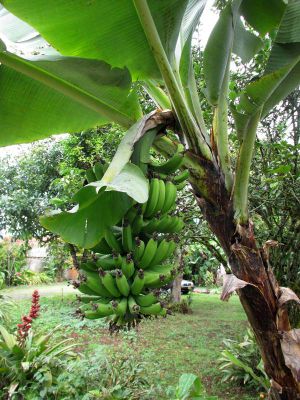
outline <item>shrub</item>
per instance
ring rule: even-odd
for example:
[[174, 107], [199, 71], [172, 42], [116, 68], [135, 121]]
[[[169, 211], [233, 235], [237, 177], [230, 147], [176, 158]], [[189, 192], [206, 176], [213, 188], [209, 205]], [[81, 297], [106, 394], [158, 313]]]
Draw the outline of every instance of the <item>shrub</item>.
[[64, 278], [64, 272], [73, 265], [70, 255], [70, 250], [67, 244], [63, 243], [58, 240], [56, 240], [49, 243], [47, 252], [47, 256], [43, 265], [43, 271], [50, 277], [54, 280], [62, 281]]
[[206, 288], [210, 288], [213, 287], [214, 283], [214, 274], [210, 271], [206, 271], [204, 279], [204, 283]]
[[6, 326], [10, 323], [11, 319], [11, 312], [14, 307], [15, 307], [15, 303], [6, 296], [2, 295], [0, 295], [0, 325], [2, 325]]
[[124, 357], [126, 356], [116, 359], [107, 359], [103, 366], [106, 374], [102, 376], [100, 389], [88, 391], [92, 399], [119, 400], [129, 400], [152, 399], [156, 397], [154, 394], [156, 389], [150, 385], [147, 379], [144, 366], [144, 363], [138, 363], [131, 357]]
[[230, 381], [248, 386], [250, 388], [260, 390], [268, 390], [269, 386], [269, 380], [263, 368], [263, 364], [260, 355], [252, 330], [248, 329], [246, 334], [241, 342], [235, 340], [227, 339], [223, 341], [225, 349], [222, 352], [222, 357], [220, 358], [221, 364], [221, 370], [224, 375], [222, 381]]
[[43, 272], [38, 273], [27, 269], [25, 269], [18, 272], [16, 272], [12, 280], [13, 285], [34, 285], [47, 284], [52, 282], [52, 279], [47, 274]]
[[32, 304], [29, 315], [22, 317], [22, 323], [17, 325], [17, 332], [13, 334], [9, 333], [4, 326], [0, 326], [0, 367], [2, 379], [0, 383], [0, 387], [3, 400], [8, 394], [11, 399], [25, 398], [22, 396], [26, 393], [26, 399], [33, 398], [30, 394], [34, 390], [38, 395], [37, 399], [47, 398], [52, 389], [53, 384], [62, 369], [61, 358], [62, 355], [72, 357], [76, 354], [70, 352], [75, 344], [68, 344], [69, 338], [51, 346], [49, 342], [56, 329], [52, 330], [50, 334], [46, 335], [42, 335], [37, 333], [32, 330], [31, 326], [33, 319], [38, 317], [39, 310], [38, 295], [36, 290], [33, 295]]
[[4, 284], [8, 286], [13, 284], [14, 277], [16, 273], [21, 271], [22, 267], [26, 266], [26, 247], [23, 243], [21, 245], [16, 242], [12, 242], [9, 240], [4, 240], [0, 242], [0, 276], [1, 288]]
[[149, 384], [146, 375], [145, 363], [139, 363], [135, 361], [133, 357], [121, 357], [107, 356], [102, 346], [82, 359], [79, 359], [65, 365], [65, 372], [60, 375], [57, 381], [57, 385], [54, 392], [56, 397], [62, 400], [66, 400], [71, 398], [75, 400], [92, 400], [96, 399], [109, 400], [149, 400], [160, 397], [157, 389]]
[[182, 300], [178, 303], [170, 303], [167, 307], [167, 309], [171, 311], [171, 312], [185, 314], [192, 314], [192, 310], [191, 306], [192, 300], [192, 296], [189, 294], [186, 298], [180, 299]]
[[201, 400], [217, 400], [217, 397], [213, 396], [206, 395], [204, 388], [200, 380], [196, 375], [192, 374], [184, 374], [180, 377], [178, 385], [174, 388], [170, 387], [167, 392], [169, 398], [171, 398], [174, 400], [192, 400], [196, 399]]

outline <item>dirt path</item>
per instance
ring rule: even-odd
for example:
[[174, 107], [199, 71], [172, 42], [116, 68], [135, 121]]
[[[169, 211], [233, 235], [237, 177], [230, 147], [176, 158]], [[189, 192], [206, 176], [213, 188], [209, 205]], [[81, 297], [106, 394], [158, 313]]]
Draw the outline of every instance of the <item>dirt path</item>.
[[64, 281], [63, 283], [57, 283], [52, 285], [42, 286], [25, 286], [15, 287], [7, 289], [1, 290], [0, 293], [8, 296], [12, 298], [13, 300], [30, 299], [33, 291], [36, 289], [38, 290], [41, 296], [63, 296], [67, 294], [75, 294], [79, 292], [72, 287], [67, 285]]

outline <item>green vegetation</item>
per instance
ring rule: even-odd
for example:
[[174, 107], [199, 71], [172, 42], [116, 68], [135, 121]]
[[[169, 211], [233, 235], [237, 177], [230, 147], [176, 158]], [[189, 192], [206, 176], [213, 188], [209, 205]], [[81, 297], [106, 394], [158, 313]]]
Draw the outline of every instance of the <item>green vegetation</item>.
[[[229, 303], [222, 303], [217, 295], [194, 294], [192, 304], [193, 314], [182, 315], [182, 314], [142, 322], [137, 331], [122, 332], [117, 335], [110, 336], [107, 323], [101, 319], [93, 321], [76, 319], [74, 315], [77, 302], [75, 296], [41, 298], [41, 316], [34, 321], [35, 329], [47, 333], [60, 323], [61, 325], [52, 340], [56, 342], [67, 337], [73, 338], [77, 344], [76, 349], [83, 356], [73, 364], [69, 364], [68, 373], [61, 379], [70, 381], [70, 373], [73, 384], [93, 390], [104, 384], [103, 371], [93, 375], [93, 382], [84, 379], [82, 375], [86, 370], [84, 366], [87, 362], [86, 358], [93, 359], [93, 369], [107, 357], [112, 368], [121, 368], [117, 360], [127, 358], [131, 368], [139, 364], [142, 370], [140, 375], [145, 377], [150, 387], [155, 386], [156, 396], [151, 398], [169, 399], [162, 394], [170, 386], [176, 386], [180, 375], [184, 373], [193, 373], [200, 377], [208, 393], [212, 395], [217, 395], [222, 400], [252, 400], [258, 398], [258, 394], [247, 391], [238, 386], [233, 386], [229, 383], [221, 383], [222, 373], [219, 369], [219, 360], [223, 346], [223, 338], [238, 339], [243, 337], [247, 328], [246, 318], [237, 297], [233, 296]], [[18, 301], [18, 309], [13, 314], [14, 322], [18, 322], [22, 314], [27, 311], [30, 304], [29, 300]], [[119, 379], [126, 380], [126, 375]], [[107, 381], [107, 385], [112, 384]]]

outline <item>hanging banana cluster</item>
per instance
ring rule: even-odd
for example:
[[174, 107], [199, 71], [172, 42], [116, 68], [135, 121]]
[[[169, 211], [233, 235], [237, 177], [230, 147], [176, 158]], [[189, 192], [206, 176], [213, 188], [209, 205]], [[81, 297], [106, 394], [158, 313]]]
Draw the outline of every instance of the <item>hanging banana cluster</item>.
[[[80, 264], [80, 271], [79, 280], [73, 283], [85, 296], [80, 298], [83, 304], [80, 308], [80, 314], [89, 319], [95, 319], [110, 316], [110, 326], [113, 331], [125, 326], [133, 326], [145, 316], [159, 315], [166, 316], [166, 311], [158, 300], [158, 289], [171, 282], [177, 274], [176, 268], [166, 261], [172, 256], [176, 247], [177, 235], [184, 226], [182, 219], [172, 214], [176, 206], [176, 193], [185, 186], [188, 175], [188, 171], [175, 175], [183, 161], [183, 153], [179, 151], [170, 159], [163, 164], [148, 164], [148, 173], [150, 181], [149, 199], [144, 205], [135, 204], [127, 213], [119, 225], [106, 230], [104, 237], [93, 249], [93, 261]], [[101, 179], [106, 167], [99, 163], [86, 173], [89, 182]]]

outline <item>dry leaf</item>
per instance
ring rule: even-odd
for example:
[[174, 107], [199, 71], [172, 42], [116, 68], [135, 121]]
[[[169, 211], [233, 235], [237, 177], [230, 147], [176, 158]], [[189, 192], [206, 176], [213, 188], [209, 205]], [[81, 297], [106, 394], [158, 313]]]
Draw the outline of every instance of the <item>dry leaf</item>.
[[282, 332], [281, 345], [286, 365], [291, 371], [296, 381], [300, 383], [300, 329], [294, 329], [287, 332]]
[[250, 285], [255, 286], [255, 285], [240, 279], [235, 276], [236, 275], [231, 274], [227, 274], [223, 276], [223, 285], [222, 292], [220, 297], [222, 301], [228, 301], [232, 293], [236, 290], [241, 289], [247, 285]]

